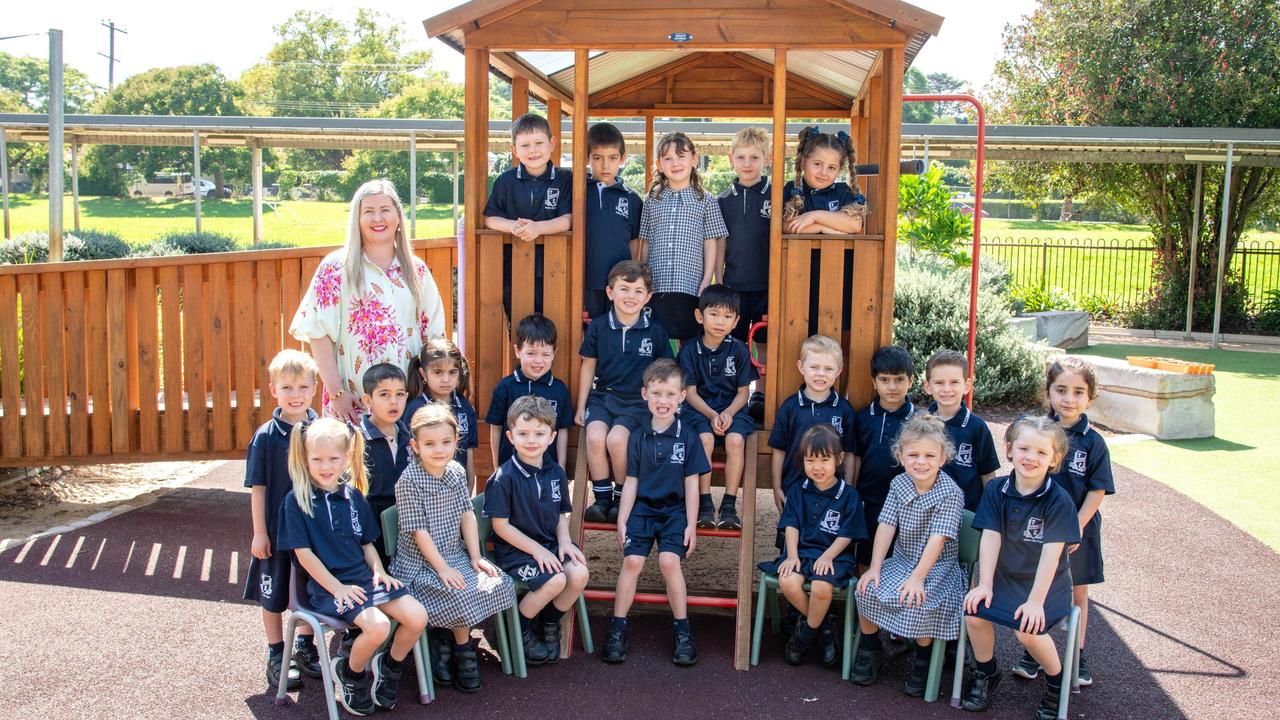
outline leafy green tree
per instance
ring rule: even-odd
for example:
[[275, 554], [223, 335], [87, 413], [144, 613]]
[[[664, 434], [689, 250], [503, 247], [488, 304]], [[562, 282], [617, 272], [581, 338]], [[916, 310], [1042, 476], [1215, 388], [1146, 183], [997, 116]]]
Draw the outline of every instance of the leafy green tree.
[[[207, 64], [153, 69], [130, 77], [101, 99], [93, 109], [102, 114], [145, 115], [241, 115], [240, 104], [243, 92], [237, 83], [227, 80], [214, 64]], [[132, 177], [169, 169], [189, 172], [194, 168], [191, 147], [163, 147], [94, 145], [86, 154], [87, 179], [97, 192], [105, 194], [124, 194]], [[246, 148], [203, 148], [201, 155], [202, 174], [213, 174], [216, 187], [221, 188], [227, 175], [240, 178], [246, 177], [249, 170], [249, 152]]]
[[969, 264], [969, 253], [958, 246], [958, 240], [972, 236], [973, 224], [972, 217], [952, 208], [950, 192], [943, 183], [943, 169], [934, 164], [923, 175], [900, 175], [898, 231], [898, 238], [907, 242], [912, 252], [924, 251], [949, 259], [956, 265]]
[[[12, 112], [26, 112], [47, 113], [49, 87], [48, 86], [49, 68], [47, 59], [28, 57], [20, 57], [0, 52], [0, 97], [13, 93], [17, 96], [17, 106], [13, 105], [13, 97], [0, 101], [0, 106], [12, 107]], [[93, 85], [86, 74], [71, 66], [64, 64], [63, 77], [64, 112], [77, 113], [86, 111], [99, 94], [99, 89]]]
[[[935, 103], [911, 102], [903, 104], [903, 123], [930, 124], [936, 116]], [[904, 75], [904, 94], [923, 94], [931, 92], [927, 77], [919, 68], [909, 67]]]
[[[1280, 52], [1280, 7], [1272, 0], [1042, 0], [1038, 10], [1005, 33], [1005, 54], [995, 67], [995, 120], [1031, 124], [1271, 128], [1280, 127], [1280, 73], [1274, 72]], [[1190, 258], [1195, 169], [1191, 164], [1151, 164], [1135, 166], [1046, 166], [1040, 174], [1043, 185], [1082, 183], [1124, 197], [1150, 215], [1155, 250], [1155, 290], [1148, 307], [1148, 321], [1161, 326], [1179, 327], [1186, 302], [1186, 279]], [[1203, 209], [1198, 241], [1195, 327], [1210, 326], [1222, 215], [1223, 165], [1204, 165]], [[1280, 168], [1236, 165], [1232, 173], [1225, 253], [1227, 264], [1249, 220], [1280, 201]], [[1243, 305], [1236, 302], [1224, 310], [1224, 327], [1230, 330], [1244, 324]], [[1239, 279], [1228, 275], [1227, 298], [1239, 297]]]

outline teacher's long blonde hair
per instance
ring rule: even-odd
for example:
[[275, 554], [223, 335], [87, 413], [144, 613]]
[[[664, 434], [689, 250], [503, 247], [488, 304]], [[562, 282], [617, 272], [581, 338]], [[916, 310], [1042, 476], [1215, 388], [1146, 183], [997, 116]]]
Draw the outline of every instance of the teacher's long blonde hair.
[[350, 204], [347, 239], [345, 245], [344, 275], [348, 284], [358, 293], [363, 293], [365, 288], [362, 241], [360, 226], [361, 204], [364, 198], [379, 194], [387, 195], [396, 207], [399, 221], [395, 236], [395, 256], [402, 270], [403, 282], [414, 298], [419, 315], [426, 310], [422, 295], [422, 284], [414, 268], [412, 247], [406, 231], [406, 222], [402, 204], [395, 186], [391, 181], [384, 178], [369, 181], [360, 186], [355, 193]]

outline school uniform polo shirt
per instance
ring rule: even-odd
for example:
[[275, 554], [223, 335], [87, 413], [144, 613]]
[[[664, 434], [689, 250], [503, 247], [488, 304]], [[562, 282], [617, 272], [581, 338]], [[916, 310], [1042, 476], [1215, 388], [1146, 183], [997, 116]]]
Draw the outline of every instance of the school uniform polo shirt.
[[798, 455], [801, 438], [809, 428], [817, 424], [830, 424], [842, 438], [842, 446], [845, 452], [853, 452], [855, 447], [853, 434], [855, 412], [850, 403], [833, 389], [828, 398], [820, 402], [815, 401], [808, 396], [803, 383], [798, 392], [786, 399], [777, 411], [769, 439], [769, 445], [772, 449], [785, 451], [785, 461], [782, 477], [782, 488], [784, 496], [804, 479], [803, 458]]
[[865, 408], [857, 413], [854, 424], [855, 452], [861, 461], [858, 477], [857, 486], [864, 502], [877, 505], [883, 504], [888, 492], [890, 483], [894, 477], [901, 473], [902, 469], [891, 450], [903, 424], [914, 414], [914, 405], [908, 400], [895, 410], [887, 411], [880, 407], [878, 397]]
[[[1061, 470], [1050, 475], [1073, 501], [1077, 509], [1082, 505], [1087, 494], [1092, 491], [1103, 490], [1106, 495], [1114, 494], [1115, 488], [1108, 448], [1104, 438], [1089, 425], [1087, 415], [1083, 414], [1075, 424], [1065, 429], [1068, 442], [1068, 447]], [[1096, 537], [1100, 534], [1101, 516], [1097, 511], [1083, 532], [1085, 537]]]
[[580, 347], [580, 356], [597, 359], [593, 389], [597, 391], [607, 391], [626, 399], [640, 398], [643, 371], [656, 359], [673, 357], [667, 332], [660, 324], [652, 320], [648, 308], [643, 310], [635, 324], [630, 326], [623, 325], [616, 317], [615, 310], [611, 308], [605, 315], [595, 318], [588, 327]]
[[[454, 459], [465, 467], [467, 459], [467, 451], [478, 447], [478, 415], [473, 405], [464, 397], [454, 391], [450, 401], [450, 406], [458, 422], [459, 437]], [[434, 401], [424, 392], [423, 394], [409, 401], [404, 414], [405, 422], [411, 424], [413, 415], [419, 409]]]
[[751, 186], [743, 186], [736, 177], [733, 183], [716, 197], [728, 232], [725, 252], [724, 283], [738, 291], [762, 291], [768, 288], [771, 204], [771, 181], [766, 177]]
[[[269, 537], [275, 547], [279, 512], [285, 496], [292, 490], [292, 480], [288, 470], [289, 440], [294, 425], [284, 420], [280, 409], [276, 408], [271, 419], [257, 429], [248, 447], [244, 487], [264, 486], [266, 490], [265, 518]], [[308, 408], [306, 422], [314, 420], [318, 415]]]
[[782, 531], [789, 527], [796, 528], [799, 534], [798, 557], [802, 559], [816, 559], [829, 549], [835, 540], [842, 537], [855, 541], [868, 539], [868, 535], [858, 491], [839, 479], [829, 488], [821, 490], [810, 479], [806, 478], [788, 492], [778, 522], [778, 529]]
[[[955, 481], [964, 493], [964, 508], [975, 512], [982, 495], [983, 486], [981, 476], [999, 470], [1001, 464], [990, 429], [984, 420], [962, 404], [959, 411], [944, 423], [947, 432], [955, 447], [956, 453], [953, 459], [942, 466], [942, 470]], [[937, 403], [929, 405], [929, 413], [937, 413]]]
[[670, 511], [685, 507], [685, 477], [711, 472], [711, 468], [700, 440], [685, 423], [677, 419], [664, 430], [658, 431], [649, 424], [630, 434], [627, 461], [627, 476], [638, 478], [637, 500], [653, 510]]
[[360, 492], [346, 483], [342, 483], [332, 492], [325, 492], [313, 486], [312, 515], [303, 514], [294, 491], [289, 492], [281, 508], [279, 533], [277, 543], [280, 550], [310, 549], [335, 578], [345, 584], [366, 584], [373, 576], [365, 560], [363, 546], [376, 542], [381, 533], [368, 502]]
[[586, 210], [586, 245], [585, 288], [589, 290], [605, 290], [609, 272], [616, 263], [631, 259], [630, 241], [639, 237], [641, 215], [643, 203], [639, 195], [627, 187], [619, 176], [612, 184], [588, 180]]
[[[511, 220], [524, 219], [539, 221], [550, 220], [572, 213], [572, 171], [549, 163], [541, 175], [532, 175], [520, 164], [504, 172], [495, 179], [483, 213], [484, 217], [500, 217]], [[504, 244], [504, 283], [509, 289], [511, 282], [511, 247]], [[535, 248], [535, 278], [543, 278], [544, 257], [542, 245]]]
[[[368, 497], [394, 498], [395, 494], [394, 487], [408, 462], [409, 456], [408, 442], [410, 438], [408, 426], [403, 419], [396, 421], [396, 434], [394, 438], [388, 438], [374, 423], [370, 414], [362, 417], [359, 429], [364, 438], [364, 462], [367, 470], [369, 482]], [[394, 455], [390, 446], [393, 439], [396, 445]]]
[[[563, 513], [571, 512], [572, 506], [566, 474], [559, 464], [545, 462], [541, 468], [525, 463], [517, 456], [503, 463], [486, 484], [484, 514], [490, 518], [507, 518], [513, 526], [542, 546], [547, 547], [557, 541], [556, 530]], [[496, 559], [502, 564], [512, 553], [523, 553], [494, 533], [493, 538]]]
[[842, 208], [851, 204], [865, 204], [865, 197], [855, 191], [846, 183], [838, 181], [825, 188], [817, 189], [808, 186], [801, 180], [798, 186], [795, 180], [788, 182], [784, 187], [784, 202], [789, 205], [793, 198], [798, 196], [804, 199], [802, 212], [809, 212], [817, 210], [837, 212]]
[[734, 399], [739, 389], [748, 386], [755, 377], [755, 371], [747, 345], [731, 336], [727, 336], [714, 350], [705, 346], [701, 337], [682, 345], [678, 361], [685, 375], [685, 386], [695, 386], [700, 398], [716, 411], [723, 411]]
[[[972, 524], [976, 530], [995, 530], [1002, 535], [997, 571], [1012, 579], [1026, 581], [1028, 591], [1038, 568], [1043, 544], [1063, 541], [1067, 546], [1081, 541], [1075, 508], [1066, 492], [1050, 477], [1037, 490], [1028, 495], [1019, 494], [1013, 476], [992, 478], [986, 487]], [[1065, 584], [1070, 587], [1069, 554], [1064, 550], [1058, 561], [1054, 585], [1062, 584], [1060, 578], [1066, 578]]]
[[[528, 378], [518, 366], [513, 372], [500, 380], [495, 387], [488, 407], [485, 422], [506, 430], [507, 414], [512, 404], [521, 397], [532, 395], [548, 400], [556, 414], [556, 430], [562, 430], [573, 426], [573, 408], [567, 386], [548, 371], [538, 378]], [[500, 437], [498, 460], [499, 464], [505, 463], [515, 455], [514, 448], [503, 431]], [[556, 443], [551, 443], [544, 452], [544, 464], [557, 462]]]

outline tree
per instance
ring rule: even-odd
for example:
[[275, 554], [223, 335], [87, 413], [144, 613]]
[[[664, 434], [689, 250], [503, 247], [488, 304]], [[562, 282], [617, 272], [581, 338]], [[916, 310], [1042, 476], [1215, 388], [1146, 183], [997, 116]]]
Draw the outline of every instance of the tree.
[[[153, 69], [130, 77], [97, 103], [95, 110], [102, 114], [151, 115], [241, 115], [240, 104], [243, 92], [237, 83], [227, 80], [214, 64]], [[167, 169], [191, 171], [193, 162], [190, 147], [161, 147], [96, 145], [86, 155], [88, 181], [101, 193], [124, 194], [131, 175], [148, 174]], [[202, 173], [213, 173], [216, 186], [221, 189], [226, 174], [243, 177], [248, 173], [248, 151], [243, 148], [204, 148], [201, 153]]]
[[[930, 124], [936, 115], [935, 108], [936, 103], [910, 102], [903, 104], [902, 114], [904, 123]], [[919, 69], [915, 67], [909, 67], [904, 75], [904, 94], [924, 94], [932, 92], [929, 86], [927, 76]]]
[[[1040, 9], [1007, 32], [1005, 55], [996, 65], [995, 100], [1001, 120], [1034, 124], [1269, 128], [1280, 127], [1280, 74], [1273, 71], [1280, 52], [1280, 8], [1271, 0], [1042, 0]], [[1195, 168], [1187, 163], [1052, 169], [1065, 175], [1090, 173], [1095, 187], [1129, 190], [1131, 204], [1144, 207], [1150, 216], [1155, 250], [1156, 289], [1150, 303], [1151, 319], [1177, 327], [1186, 302], [1186, 278], [1190, 257]], [[1203, 210], [1198, 242], [1195, 326], [1209, 325], [1217, 270], [1218, 232], [1222, 218], [1223, 166], [1213, 164], [1204, 166]], [[1280, 168], [1237, 165], [1232, 172], [1225, 252], [1227, 263], [1251, 218], [1280, 202]], [[1242, 305], [1236, 318], [1224, 311], [1224, 325], [1229, 328], [1243, 321]], [[1227, 298], [1238, 296], [1238, 279], [1228, 275]]]
[[[16, 56], [0, 52], [0, 96], [10, 95], [9, 100], [0, 100], [0, 106], [14, 107], [12, 95], [16, 95], [18, 105], [11, 111], [20, 112], [47, 113], [49, 65], [46, 59]], [[84, 112], [98, 96], [99, 91], [84, 73], [64, 63], [63, 76], [64, 111], [68, 113]]]

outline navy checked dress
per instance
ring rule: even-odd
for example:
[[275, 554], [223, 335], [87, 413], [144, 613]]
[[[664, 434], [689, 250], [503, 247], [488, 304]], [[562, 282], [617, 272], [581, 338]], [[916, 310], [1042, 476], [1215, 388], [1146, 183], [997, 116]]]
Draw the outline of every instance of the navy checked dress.
[[[858, 611], [881, 628], [901, 637], [952, 640], [958, 637], [965, 586], [964, 574], [958, 562], [958, 533], [963, 514], [964, 494], [946, 473], [940, 473], [933, 487], [922, 495], [918, 494], [909, 475], [902, 473], [893, 479], [878, 522], [896, 526], [897, 530], [893, 552], [882, 564], [879, 587], [870, 587], [856, 598]], [[925, 579], [925, 601], [922, 607], [907, 608], [898, 602], [899, 587], [914, 572], [930, 536], [941, 535], [946, 538], [942, 552]]]
[[[403, 582], [427, 610], [429, 622], [432, 626], [446, 628], [470, 627], [510, 607], [515, 601], [514, 583], [506, 573], [499, 571], [496, 577], [474, 571], [461, 535], [460, 522], [463, 513], [472, 511], [464, 468], [455, 461], [448, 465], [443, 477], [429, 475], [415, 459], [409, 463], [396, 486], [396, 504], [399, 510], [399, 535], [396, 554], [390, 569], [392, 575]], [[463, 590], [447, 588], [421, 553], [412, 535], [419, 530], [426, 530], [445, 561], [462, 575], [467, 585]]]

